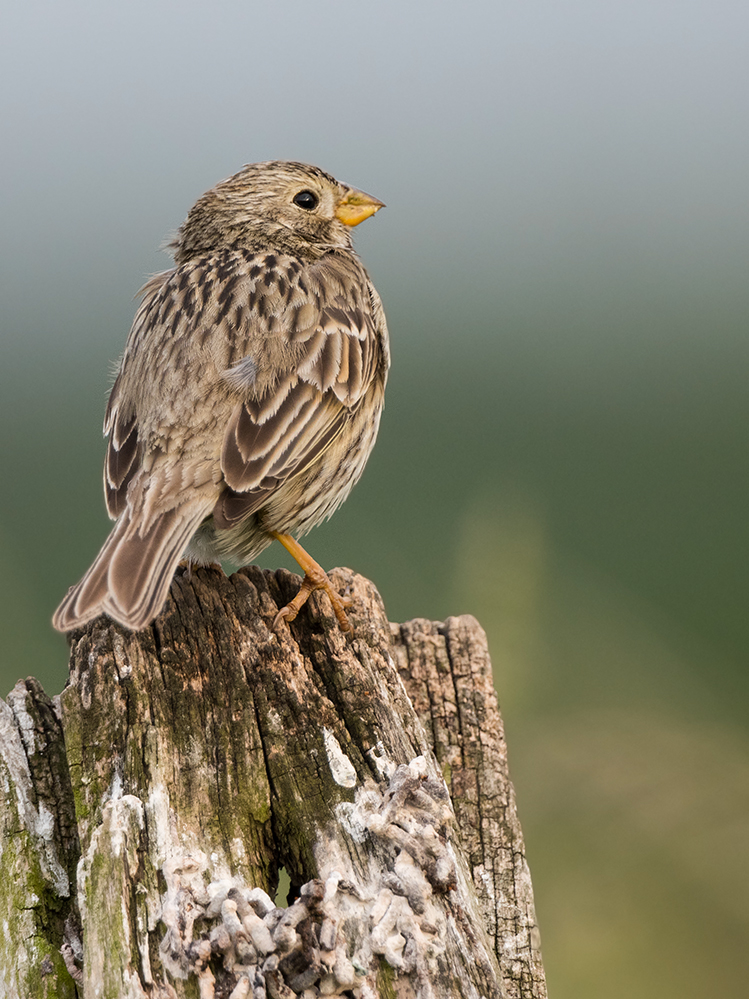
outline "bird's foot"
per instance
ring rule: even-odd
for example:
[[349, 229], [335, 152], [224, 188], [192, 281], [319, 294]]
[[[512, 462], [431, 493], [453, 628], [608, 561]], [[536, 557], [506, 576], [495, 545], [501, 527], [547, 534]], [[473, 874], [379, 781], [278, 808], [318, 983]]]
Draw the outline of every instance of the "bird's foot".
[[178, 567], [185, 570], [188, 580], [192, 580], [193, 569], [198, 567], [209, 568], [215, 570], [223, 571], [223, 568], [220, 562], [200, 563], [188, 557], [186, 557], [179, 560]]
[[350, 633], [352, 627], [345, 613], [346, 608], [351, 606], [352, 600], [342, 597], [337, 593], [324, 569], [316, 563], [295, 539], [288, 535], [272, 531], [274, 537], [282, 543], [305, 571], [301, 587], [294, 598], [278, 612], [274, 620], [273, 629], [277, 628], [283, 619], [288, 623], [293, 621], [312, 593], [318, 590], [324, 591], [330, 600], [341, 630]]

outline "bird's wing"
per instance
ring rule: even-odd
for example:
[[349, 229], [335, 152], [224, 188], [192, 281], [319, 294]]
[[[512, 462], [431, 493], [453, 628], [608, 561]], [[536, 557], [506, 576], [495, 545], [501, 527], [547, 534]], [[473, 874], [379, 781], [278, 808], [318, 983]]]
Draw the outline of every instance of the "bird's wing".
[[[231, 526], [252, 511], [281, 483], [305, 470], [328, 448], [344, 428], [372, 382], [382, 357], [366, 277], [356, 263], [323, 260], [293, 276], [278, 260], [270, 290], [280, 282], [292, 304], [280, 314], [275, 335], [250, 337], [245, 355], [225, 373], [228, 381], [243, 388], [244, 397], [237, 405], [226, 428], [221, 455], [221, 469], [229, 490], [219, 501], [213, 515], [220, 527]], [[285, 287], [290, 280], [293, 291]]]
[[110, 428], [104, 470], [105, 499], [110, 517], [115, 520], [123, 511], [126, 505], [127, 487], [138, 469], [140, 448], [135, 415], [126, 416], [117, 412]]
[[128, 487], [141, 466], [143, 448], [140, 438], [134, 398], [127, 391], [123, 391], [123, 369], [128, 356], [136, 358], [137, 349], [147, 335], [153, 321], [154, 303], [158, 301], [163, 288], [168, 285], [175, 272], [167, 271], [154, 276], [141, 290], [142, 302], [136, 314], [123, 358], [109, 398], [104, 421], [104, 432], [108, 439], [104, 468], [104, 490], [107, 509], [111, 519], [116, 519], [124, 511], [127, 504]]
[[[166, 424], [170, 419], [180, 432], [188, 422], [199, 436], [199, 412], [222, 421], [210, 431], [221, 439], [220, 471], [228, 488], [216, 513], [219, 527], [243, 518], [282, 482], [304, 470], [335, 440], [366, 392], [379, 368], [385, 365], [376, 295], [355, 256], [332, 253], [311, 264], [282, 254], [233, 250], [190, 261], [150, 281], [134, 323], [107, 409], [105, 431], [109, 436], [105, 470], [105, 495], [110, 516], [117, 518], [127, 506], [132, 483], [145, 463], [159, 462], [159, 476], [174, 478], [173, 489], [166, 480], [159, 484], [160, 506], [169, 510], [185, 485], [185, 460], [172, 463], [155, 458], [163, 440], [175, 438]], [[162, 426], [148, 425], [149, 413], [162, 412]]]

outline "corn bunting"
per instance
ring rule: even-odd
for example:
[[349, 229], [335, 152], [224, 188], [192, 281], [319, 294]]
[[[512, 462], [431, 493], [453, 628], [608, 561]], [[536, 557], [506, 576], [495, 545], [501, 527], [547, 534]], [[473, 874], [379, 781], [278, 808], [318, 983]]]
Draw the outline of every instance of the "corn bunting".
[[246, 565], [275, 538], [287, 548], [305, 571], [302, 588], [276, 618], [291, 621], [314, 589], [326, 590], [342, 629], [349, 630], [343, 602], [320, 567], [296, 540], [339, 508], [362, 473], [378, 432], [389, 362], [388, 334], [380, 299], [352, 247], [351, 228], [378, 211], [382, 203], [313, 166], [291, 162], [250, 164], [203, 195], [194, 205], [172, 244], [175, 266], [147, 282], [109, 400], [104, 427], [108, 442], [104, 473], [105, 503], [115, 526], [87, 574], [68, 593], [52, 620], [57, 630], [69, 631], [104, 613], [129, 629], [142, 629], [160, 612], [179, 561], [205, 565], [225, 558]]

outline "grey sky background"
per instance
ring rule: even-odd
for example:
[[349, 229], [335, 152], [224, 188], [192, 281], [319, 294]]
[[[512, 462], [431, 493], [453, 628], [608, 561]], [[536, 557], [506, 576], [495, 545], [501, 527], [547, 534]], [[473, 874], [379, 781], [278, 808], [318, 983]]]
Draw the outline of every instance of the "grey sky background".
[[745, 995], [749, 915], [740, 872], [747, 870], [749, 742], [746, 706], [749, 467], [749, 282], [749, 5], [725, 0], [525, 0], [521, 2], [247, 2], [26, 0], [5, 6], [0, 37], [0, 421], [0, 621], [3, 695], [21, 675], [36, 674], [53, 693], [65, 683], [65, 643], [47, 624], [56, 603], [90, 563], [108, 528], [101, 495], [101, 422], [113, 364], [124, 346], [140, 285], [171, 261], [160, 249], [201, 193], [251, 160], [305, 159], [384, 200], [388, 208], [355, 231], [355, 243], [386, 305], [395, 357], [381, 437], [362, 484], [330, 524], [310, 535], [310, 549], [325, 565], [349, 564], [377, 581], [392, 619], [474, 612], [489, 631], [537, 894], [551, 993], [558, 999], [710, 999]]
[[[494, 291], [512, 295], [543, 277], [562, 282], [583, 267], [591, 278], [650, 274], [688, 297], [695, 273], [712, 273], [722, 288], [742, 279], [747, 240], [749, 132], [746, 128], [748, 10], [744, 4], [719, 2], [433, 3], [169, 3], [31, 3], [6, 8], [2, 47], [5, 283], [24, 314], [25, 293], [56, 304], [56, 317], [39, 315], [37, 335], [45, 346], [71, 337], [59, 308], [110, 306], [113, 290], [125, 295], [149, 269], [166, 266], [156, 248], [200, 192], [250, 159], [296, 158], [319, 162], [338, 175], [377, 192], [392, 208], [386, 221], [359, 236], [369, 262], [405, 298], [417, 281], [439, 299], [451, 301], [455, 281], [468, 288], [492, 281]], [[82, 324], [76, 344], [91, 338], [94, 330]]]

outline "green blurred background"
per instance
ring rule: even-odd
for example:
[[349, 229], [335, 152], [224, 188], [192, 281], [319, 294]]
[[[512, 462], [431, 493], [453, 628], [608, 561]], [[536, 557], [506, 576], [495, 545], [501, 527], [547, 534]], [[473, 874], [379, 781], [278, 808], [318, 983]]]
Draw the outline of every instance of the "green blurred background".
[[[710, 999], [746, 996], [749, 977], [749, 777], [747, 559], [749, 148], [749, 7], [724, 0], [381, 2], [248, 2], [28, 0], [5, 8], [2, 38], [2, 289], [0, 597], [3, 695], [19, 677], [36, 674], [53, 694], [66, 683], [66, 643], [47, 624], [60, 597], [87, 567], [108, 530], [101, 492], [101, 423], [112, 363], [124, 345], [138, 286], [169, 262], [157, 249], [202, 191], [250, 160], [307, 159], [383, 199], [389, 208], [356, 231], [357, 245], [385, 301], [395, 357], [380, 440], [362, 483], [335, 519], [308, 539], [323, 565], [349, 564], [378, 583], [393, 621], [473, 612], [488, 631], [535, 890], [552, 999]], [[263, 564], [288, 564], [281, 549], [270, 549]]]

